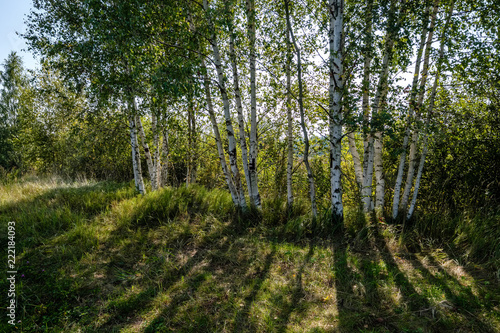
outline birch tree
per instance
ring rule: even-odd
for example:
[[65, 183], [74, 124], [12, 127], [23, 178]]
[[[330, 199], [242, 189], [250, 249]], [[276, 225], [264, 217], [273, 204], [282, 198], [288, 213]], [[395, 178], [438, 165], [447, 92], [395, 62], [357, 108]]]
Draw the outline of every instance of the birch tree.
[[[294, 200], [293, 191], [293, 181], [292, 177], [293, 169], [293, 157], [294, 153], [293, 144], [293, 127], [292, 104], [291, 79], [292, 47], [290, 37], [290, 32], [291, 28], [289, 25], [289, 13], [287, 13], [286, 45], [286, 99], [287, 121], [287, 194], [287, 200], [288, 208], [292, 209]], [[285, 0], [285, 5], [288, 9], [288, 0]]]
[[330, 21], [329, 36], [329, 48], [330, 52], [329, 61], [330, 78], [329, 95], [329, 130], [330, 152], [330, 170], [331, 192], [331, 198], [332, 220], [342, 223], [343, 219], [342, 189], [341, 182], [341, 150], [342, 128], [342, 99], [344, 92], [344, 87], [343, 50], [344, 38], [343, 34], [344, 0], [329, 0], [329, 17]]
[[423, 169], [428, 149], [427, 140], [428, 142], [430, 120], [432, 118], [438, 84], [442, 69], [442, 65], [444, 58], [444, 49], [446, 34], [448, 33], [448, 29], [453, 12], [455, 1], [453, 0], [448, 11], [446, 21], [440, 36], [440, 47], [437, 62], [437, 68], [428, 104], [426, 124], [425, 125], [422, 147], [422, 151], [418, 169], [411, 203], [406, 217], [406, 221], [412, 217], [416, 203]]
[[[419, 46], [417, 50], [417, 55], [416, 59], [409, 104], [409, 110], [403, 143], [395, 186], [393, 199], [392, 216], [393, 220], [397, 218], [399, 210], [400, 195], [403, 176], [406, 159], [406, 155], [408, 147], [408, 143], [411, 131], [411, 126], [414, 121], [414, 117], [416, 105], [416, 99], [418, 91], [418, 84], [423, 51], [426, 44], [429, 20], [429, 8], [427, 5], [424, 15], [422, 25], [422, 33], [421, 33]], [[434, 5], [433, 16], [434, 18], [437, 11], [437, 6]], [[435, 4], [437, 4], [436, 0]]]
[[256, 25], [255, 0], [246, 0], [247, 20], [249, 45], [250, 85], [250, 95], [251, 99], [250, 112], [250, 139], [249, 162], [249, 176], [251, 184], [251, 192], [249, 194], [253, 203], [256, 207], [261, 207], [260, 196], [258, 188], [257, 165], [258, 144], [257, 139], [257, 128], [256, 103], [257, 99], [256, 94], [256, 49], [255, 45], [256, 41], [256, 30], [255, 23]]
[[[418, 96], [416, 102], [413, 100], [414, 104], [415, 124], [420, 120], [422, 105], [424, 100], [426, 83], [427, 83], [431, 50], [434, 33], [436, 17], [438, 9], [438, 0], [434, 4], [434, 5], [425, 48], [424, 60], [418, 92]], [[402, 211], [403, 217], [406, 212], [408, 206], [408, 202], [413, 184], [417, 156], [419, 131], [416, 125], [411, 136], [410, 150], [408, 158], [408, 168], [403, 195], [402, 196], [399, 211]]]
[[[242, 186], [237, 160], [236, 140], [235, 139], [230, 110], [230, 104], [226, 89], [225, 78], [222, 67], [222, 61], [217, 39], [210, 15], [210, 9], [207, 0], [203, 0], [204, 9], [207, 15], [208, 24], [211, 31], [210, 39], [210, 43], [212, 47], [214, 62], [217, 74], [219, 90], [222, 98], [226, 129], [228, 140], [228, 152], [232, 176], [234, 180], [234, 185], [236, 190], [237, 198], [236, 196], [237, 206], [242, 208], [246, 208], [246, 201]], [[252, 165], [249, 166], [250, 176], [251, 177]], [[251, 157], [252, 159], [252, 153], [250, 153]]]
[[299, 94], [298, 98], [300, 118], [300, 122], [303, 134], [304, 142], [304, 153], [303, 161], [306, 168], [309, 187], [309, 192], [311, 204], [311, 211], [314, 220], [317, 216], [316, 191], [313, 172], [309, 162], [309, 140], [308, 133], [305, 121], [305, 115], [303, 101], [302, 71], [301, 56], [301, 52], [295, 40], [294, 34], [290, 22], [289, 1], [285, 0], [285, 8], [288, 31], [297, 56], [297, 77], [299, 89]]

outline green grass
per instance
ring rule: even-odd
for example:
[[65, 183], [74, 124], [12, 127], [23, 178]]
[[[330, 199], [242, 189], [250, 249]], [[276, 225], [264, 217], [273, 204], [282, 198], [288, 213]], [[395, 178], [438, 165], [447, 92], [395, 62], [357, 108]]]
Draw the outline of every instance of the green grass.
[[[249, 212], [243, 217], [233, 210], [230, 196], [223, 190], [208, 190], [199, 186], [163, 189], [145, 196], [137, 196], [131, 183], [67, 183], [57, 180], [28, 179], [0, 187], [1, 245], [7, 242], [7, 221], [16, 221], [18, 319], [22, 320], [15, 329], [8, 324], [5, 315], [0, 322], [0, 331], [41, 332], [457, 332], [500, 332], [500, 287], [492, 272], [473, 264], [462, 263], [447, 249], [428, 246], [413, 254], [399, 244], [394, 227], [379, 223], [365, 224], [357, 213], [346, 216], [345, 236], [326, 237], [328, 230], [307, 217], [307, 204], [298, 201], [294, 212], [289, 212], [280, 200], [264, 200], [263, 213]], [[1, 291], [7, 290], [8, 284], [4, 278], [0, 281]], [[7, 262], [7, 256], [4, 249], [0, 260]], [[322, 237], [311, 237], [315, 233], [322, 233]]]

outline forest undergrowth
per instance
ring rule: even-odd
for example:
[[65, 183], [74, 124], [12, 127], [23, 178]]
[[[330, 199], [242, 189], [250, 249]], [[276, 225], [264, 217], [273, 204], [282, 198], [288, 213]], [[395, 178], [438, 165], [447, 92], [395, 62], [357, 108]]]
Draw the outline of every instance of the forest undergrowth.
[[[230, 195], [226, 191], [195, 186], [175, 188], [168, 187], [142, 196], [137, 195], [133, 183], [97, 182], [90, 181], [66, 182], [56, 178], [46, 179], [27, 178], [0, 186], [0, 202], [1, 244], [7, 244], [7, 221], [16, 221], [17, 311], [17, 331], [24, 332], [500, 332], [499, 236], [497, 230], [499, 215], [449, 217], [443, 216], [416, 216], [414, 225], [402, 234], [401, 228], [383, 220], [366, 219], [354, 209], [347, 209], [344, 228], [334, 228], [321, 217], [313, 223], [310, 219], [307, 202], [296, 201], [294, 213], [287, 210], [286, 199], [264, 198], [262, 211], [235, 212]], [[13, 328], [3, 318], [0, 324], [0, 331], [6, 332]], [[1, 279], [1, 290], [8, 290], [8, 280]], [[7, 252], [2, 250], [2, 261], [7, 263]]]

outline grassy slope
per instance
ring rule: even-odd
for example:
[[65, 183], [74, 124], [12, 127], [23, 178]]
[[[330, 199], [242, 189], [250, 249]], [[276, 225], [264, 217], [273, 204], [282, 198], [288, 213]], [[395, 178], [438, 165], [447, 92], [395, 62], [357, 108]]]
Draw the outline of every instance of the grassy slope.
[[[500, 332], [500, 287], [491, 275], [474, 265], [461, 265], [448, 250], [432, 248], [413, 254], [396, 244], [390, 227], [380, 223], [364, 228], [363, 239], [306, 240], [291, 242], [277, 236], [287, 229], [264, 227], [279, 205], [265, 205], [263, 225], [252, 227], [234, 214], [228, 194], [217, 190], [209, 191], [199, 187], [163, 190], [140, 197], [135, 196], [131, 184], [99, 183], [71, 184], [54, 181], [32, 180], [0, 187], [0, 204], [1, 244], [6, 244], [6, 221], [16, 220], [18, 316], [21, 320], [16, 330], [26, 332], [359, 332], [457, 332]], [[12, 330], [4, 315], [0, 322], [0, 332]], [[3, 294], [7, 288], [7, 282], [2, 278], [0, 285]], [[7, 262], [6, 251], [2, 250], [1, 261]]]

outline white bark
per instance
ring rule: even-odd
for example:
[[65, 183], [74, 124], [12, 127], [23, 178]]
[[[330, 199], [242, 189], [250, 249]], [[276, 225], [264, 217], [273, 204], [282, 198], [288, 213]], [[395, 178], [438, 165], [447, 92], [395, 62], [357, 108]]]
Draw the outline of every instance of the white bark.
[[373, 3], [371, 0], [367, 0], [367, 5], [364, 59], [363, 82], [362, 81], [363, 93], [362, 105], [363, 115], [364, 152], [363, 155], [363, 170], [362, 185], [360, 189], [361, 193], [361, 198], [363, 205], [363, 209], [365, 213], [369, 212], [372, 206], [371, 202], [373, 170], [373, 137], [367, 130], [370, 117], [370, 97], [369, 99], [371, 65], [372, 57], [372, 33], [373, 17], [372, 13], [373, 7]]
[[358, 150], [356, 146], [355, 138], [354, 133], [351, 132], [347, 134], [349, 149], [353, 159], [353, 160], [356, 182], [358, 185], [358, 190], [361, 190], [363, 186], [363, 170], [361, 164], [361, 162]]
[[[145, 133], [140, 116], [136, 114], [135, 120], [138, 132], [141, 139], [141, 142], [145, 155], [148, 168], [148, 172], [151, 182], [153, 192], [157, 188], [153, 185], [154, 181], [154, 166], [151, 154]], [[137, 111], [138, 109], [135, 99], [134, 100], [134, 107]]]
[[196, 177], [196, 160], [195, 156], [196, 150], [196, 125], [195, 118], [194, 101], [190, 100], [188, 103], [188, 148], [186, 180], [186, 185], [190, 184], [195, 183]]
[[288, 0], [285, 0], [285, 5], [287, 24], [288, 31], [290, 32], [291, 39], [297, 54], [297, 71], [299, 91], [298, 101], [299, 103], [300, 121], [303, 133], [304, 139], [304, 155], [303, 159], [306, 169], [308, 178], [309, 186], [309, 191], [311, 203], [311, 209], [313, 218], [317, 218], [316, 192], [314, 178], [312, 169], [309, 163], [309, 141], [307, 129], [305, 123], [305, 116], [303, 104], [303, 95], [301, 63], [301, 53], [295, 40], [292, 28], [291, 28], [289, 11], [288, 4]]
[[[373, 115], [377, 115], [384, 104], [387, 95], [388, 87], [388, 83], [389, 69], [393, 53], [394, 40], [397, 33], [395, 30], [394, 25], [398, 27], [400, 22], [395, 23], [396, 8], [395, 1], [391, 1], [391, 6], [389, 16], [389, 27], [387, 33], [381, 71], [373, 104], [372, 107], [373, 111]], [[383, 140], [381, 128], [380, 127], [375, 130], [373, 141], [374, 159], [374, 164], [376, 185], [375, 209], [379, 215], [383, 209], [384, 201], [385, 181], [383, 175], [382, 155], [383, 151]]]
[[168, 174], [169, 152], [169, 136], [167, 123], [166, 119], [164, 119], [163, 126], [163, 139], [162, 143], [161, 162], [161, 175], [159, 176], [160, 180], [161, 187], [163, 187], [167, 186], [168, 180]]
[[375, 133], [374, 144], [374, 167], [376, 183], [375, 196], [375, 209], [377, 209], [377, 213], [381, 213], [384, 206], [385, 185], [385, 181], [383, 171], [383, 162], [382, 155], [383, 153], [382, 132], [379, 131]]
[[[226, 130], [228, 139], [228, 149], [229, 161], [237, 197], [237, 206], [244, 208], [246, 207], [246, 202], [242, 186], [237, 160], [237, 155], [236, 144], [230, 111], [230, 106], [225, 84], [225, 77], [223, 71], [221, 58], [215, 31], [210, 18], [208, 16], [209, 25], [211, 28], [212, 33], [210, 37], [210, 42], [212, 46], [214, 61], [218, 79], [218, 84], [223, 103], [223, 107], [226, 126]], [[203, 0], [203, 6], [208, 15], [209, 8], [207, 0]], [[255, 160], [251, 160], [249, 171], [252, 172], [252, 168], [256, 166], [251, 164], [256, 161]], [[252, 135], [251, 138], [251, 148], [250, 154], [252, 159]]]
[[291, 29], [287, 28], [286, 36], [287, 36], [287, 61], [286, 65], [287, 95], [287, 138], [287, 203], [289, 208], [292, 208], [294, 199], [292, 186], [293, 182], [292, 176], [293, 170], [293, 124], [292, 111], [291, 80], [291, 66], [292, 56], [291, 51], [290, 30]]
[[403, 143], [395, 186], [393, 199], [392, 216], [393, 220], [397, 218], [399, 211], [399, 205], [403, 175], [406, 160], [406, 156], [411, 129], [411, 125], [413, 121], [415, 108], [416, 98], [418, 86], [418, 82], [423, 51], [427, 35], [428, 27], [428, 17], [429, 9], [427, 6], [426, 8], [423, 21], [422, 33], [416, 59], [409, 105], [409, 113], [405, 130], [405, 134], [403, 139]]
[[342, 188], [341, 183], [341, 150], [342, 128], [342, 101], [344, 86], [343, 53], [343, 22], [344, 0], [329, 0], [330, 25], [329, 34], [329, 46], [330, 50], [329, 65], [330, 74], [329, 95], [329, 121], [330, 143], [330, 169], [331, 191], [331, 202], [332, 216], [335, 221], [342, 222], [343, 218]]
[[229, 48], [233, 74], [233, 82], [236, 105], [236, 108], [238, 116], [238, 122], [239, 130], [240, 144], [242, 159], [242, 163], [246, 180], [248, 193], [251, 200], [254, 196], [252, 190], [253, 190], [251, 182], [248, 164], [248, 153], [246, 139], [246, 135], [244, 123], [243, 109], [242, 105], [240, 88], [239, 87], [239, 78], [237, 66], [237, 61], [235, 52], [234, 47], [234, 33], [233, 28], [231, 23], [230, 30], [230, 41]]
[[261, 202], [258, 188], [257, 165], [258, 144], [257, 139], [256, 99], [256, 52], [255, 47], [256, 35], [255, 20], [256, 22], [255, 13], [255, 5], [254, 0], [246, 0], [248, 23], [248, 34], [250, 50], [250, 95], [251, 99], [250, 116], [251, 127], [250, 132], [249, 168], [249, 174], [251, 181], [252, 192], [251, 190], [252, 201], [255, 206], [261, 208]]
[[129, 118], [129, 123], [131, 143], [133, 169], [135, 185], [136, 189], [138, 190], [140, 194], [146, 194], [145, 190], [142, 172], [141, 164], [140, 155], [137, 137], [137, 130], [135, 121], [134, 116], [130, 115]]
[[373, 176], [374, 154], [374, 143], [373, 136], [369, 134], [367, 140], [364, 157], [364, 163], [365, 165], [363, 179], [363, 185], [361, 194], [363, 205], [364, 212], [367, 213], [372, 209], [372, 186]]
[[156, 115], [153, 111], [152, 116], [152, 120], [153, 142], [154, 147], [153, 164], [153, 175], [151, 181], [152, 186], [153, 190], [159, 189], [161, 185], [160, 182], [160, 169], [161, 165], [160, 160], [160, 146], [159, 141], [158, 120]]
[[[420, 111], [422, 106], [425, 93], [425, 88], [428, 76], [430, 53], [432, 46], [432, 42], [434, 31], [435, 23], [438, 7], [438, 1], [436, 1], [433, 10], [425, 48], [424, 60], [418, 94], [418, 98], [415, 107], [415, 112], [416, 120], [420, 119]], [[418, 148], [417, 146], [419, 134], [418, 128], [416, 126], [412, 134], [410, 146], [410, 151], [408, 159], [409, 164], [407, 174], [404, 190], [401, 201], [399, 211], [400, 209], [404, 215], [406, 213], [409, 199], [413, 185], [417, 156]]]
[[417, 53], [417, 57], [415, 65], [414, 75], [412, 84], [412, 88], [409, 105], [409, 111], [408, 120], [405, 131], [403, 142], [402, 152], [400, 156], [400, 162], [398, 168], [393, 199], [393, 204], [392, 215], [393, 219], [397, 218], [399, 211], [399, 205], [401, 190], [403, 176], [406, 159], [406, 155], [408, 147], [409, 135], [410, 137], [411, 124], [413, 120], [416, 100], [417, 89], [422, 55], [427, 34], [427, 29], [428, 21], [427, 17], [428, 13], [428, 7], [426, 7], [420, 43]]
[[437, 64], [437, 69], [432, 89], [427, 112], [427, 118], [424, 133], [423, 143], [423, 147], [416, 178], [414, 190], [411, 203], [405, 220], [409, 220], [412, 216], [415, 207], [419, 189], [424, 165], [426, 156], [428, 149], [427, 140], [428, 142], [430, 120], [432, 117], [435, 100], [439, 79], [441, 72], [441, 66], [444, 56], [444, 50], [445, 38], [450, 22], [454, 7], [454, 1], [452, 1], [447, 17], [445, 25], [440, 38], [441, 42]]
[[202, 68], [204, 72], [204, 85], [205, 95], [209, 116], [212, 126], [213, 130], [222, 170], [226, 180], [226, 182], [230, 191], [233, 202], [237, 207], [240, 204], [239, 195], [234, 184], [229, 170], [227, 166], [225, 155], [220, 134], [217, 123], [212, 101], [211, 97], [210, 86], [210, 81], [206, 72], [206, 67], [203, 59], [202, 62]]

